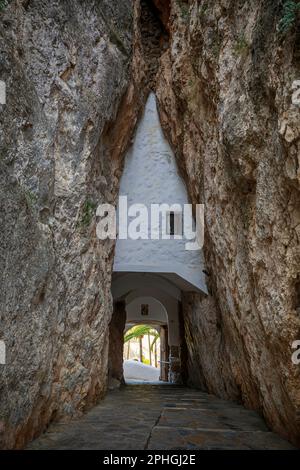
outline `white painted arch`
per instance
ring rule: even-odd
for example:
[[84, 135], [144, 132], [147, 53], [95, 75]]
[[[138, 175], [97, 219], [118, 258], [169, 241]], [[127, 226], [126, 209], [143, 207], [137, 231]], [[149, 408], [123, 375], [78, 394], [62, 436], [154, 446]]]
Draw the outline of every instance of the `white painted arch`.
[[[126, 311], [126, 323], [144, 323], [149, 324], [164, 325], [168, 324], [168, 316], [167, 311], [165, 307], [157, 298], [149, 296], [142, 296], [138, 295], [132, 301], [127, 298]], [[144, 304], [148, 305], [149, 310], [147, 316], [142, 315], [141, 310], [142, 312], [141, 306]]]
[[126, 321], [128, 324], [132, 318], [130, 316], [133, 312], [133, 307], [136, 312], [141, 309], [141, 305], [146, 298], [151, 299], [155, 301], [150, 308], [150, 312], [154, 316], [145, 317], [139, 316], [142, 323], [147, 323], [147, 318], [152, 322], [158, 317], [154, 312], [155, 306], [162, 305], [157, 309], [162, 313], [161, 306], [167, 316], [168, 332], [168, 339], [169, 345], [180, 346], [179, 315], [179, 302], [181, 298], [181, 291], [175, 286], [167, 280], [157, 275], [150, 274], [146, 273], [142, 275], [134, 273], [119, 274], [113, 276], [112, 290], [114, 301], [125, 300], [127, 316]]
[[169, 280], [158, 274], [146, 273], [113, 273], [112, 293], [114, 300], [120, 300], [126, 296], [132, 291], [138, 289], [151, 288], [164, 291], [167, 295], [177, 300], [181, 300], [181, 291], [178, 286], [169, 281]]

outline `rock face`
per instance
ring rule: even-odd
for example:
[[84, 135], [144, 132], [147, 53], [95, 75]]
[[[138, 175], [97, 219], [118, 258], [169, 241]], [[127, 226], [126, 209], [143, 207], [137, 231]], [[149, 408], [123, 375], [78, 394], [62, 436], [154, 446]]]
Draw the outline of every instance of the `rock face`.
[[300, 367], [292, 363], [292, 342], [300, 338], [300, 285], [299, 264], [300, 211], [299, 106], [292, 103], [292, 83], [300, 78], [297, 35], [292, 32], [281, 38], [277, 30], [282, 13], [281, 0], [253, 0], [249, 2], [184, 0], [154, 1], [149, 11], [149, 2], [96, 0], [78, 1], [13, 0], [0, 14], [0, 77], [7, 85], [7, 105], [0, 105], [0, 186], [1, 248], [0, 339], [6, 342], [7, 364], [0, 367], [0, 448], [20, 447], [44, 429], [50, 421], [82, 412], [103, 397], [107, 384], [108, 352], [108, 327], [112, 313], [110, 286], [114, 243], [98, 241], [95, 235], [95, 206], [102, 202], [115, 202], [124, 154], [130, 142], [138, 117], [150, 88], [156, 92], [159, 101], [161, 122], [186, 182], [192, 203], [205, 203], [206, 225], [205, 254], [209, 296], [186, 295], [183, 302], [190, 382], [219, 396], [238, 400], [263, 413], [271, 428], [299, 445]]
[[109, 352], [108, 356], [109, 360], [108, 365], [108, 385], [110, 389], [118, 388], [122, 384], [124, 383], [123, 370], [123, 355], [124, 333], [126, 321], [126, 307], [125, 302], [115, 302], [112, 316], [111, 321], [109, 325]]
[[20, 447], [43, 429], [51, 420], [80, 413], [105, 394], [107, 377], [108, 326], [112, 311], [110, 287], [113, 244], [96, 240], [94, 211], [97, 203], [113, 201], [117, 187], [117, 164], [110, 157], [107, 139], [122, 98], [128, 88], [133, 34], [133, 9], [130, 1], [49, 2], [50, 1], [13, 1], [0, 15], [1, 50], [0, 55], [1, 79], [7, 83], [7, 105], [1, 106], [0, 151], [1, 179], [1, 264], [0, 337], [6, 343], [7, 365], [0, 367], [1, 447]]
[[191, 382], [221, 396], [242, 400], [247, 406], [260, 410], [272, 428], [299, 444], [300, 432], [298, 417], [300, 408], [299, 366], [292, 364], [292, 343], [300, 336], [299, 271], [300, 204], [299, 139], [299, 107], [292, 103], [292, 82], [299, 77], [296, 36], [291, 32], [281, 38], [277, 30], [283, 12], [279, 1], [236, 2], [227, 0], [213, 2], [193, 1], [172, 1], [169, 21], [170, 47], [162, 57], [158, 92], [162, 123], [176, 154], [193, 202], [204, 203], [206, 216], [205, 250], [207, 279], [210, 289], [210, 297], [187, 296], [183, 307], [189, 356], [189, 376]]

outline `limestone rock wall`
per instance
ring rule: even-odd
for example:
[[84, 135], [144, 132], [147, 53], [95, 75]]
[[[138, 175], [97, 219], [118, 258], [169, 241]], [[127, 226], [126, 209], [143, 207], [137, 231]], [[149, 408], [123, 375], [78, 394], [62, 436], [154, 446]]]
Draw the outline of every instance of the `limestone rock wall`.
[[109, 343], [108, 366], [108, 385], [109, 389], [117, 388], [124, 383], [123, 368], [123, 354], [124, 336], [126, 321], [126, 305], [124, 301], [122, 302], [115, 302], [114, 305], [112, 317], [109, 326]]
[[[20, 447], [44, 429], [51, 420], [76, 415], [95, 403], [105, 393], [107, 381], [108, 327], [113, 311], [110, 291], [113, 244], [95, 239], [95, 206], [101, 202], [115, 202], [122, 168], [122, 158], [129, 144], [150, 88], [156, 92], [159, 102], [161, 123], [177, 158], [179, 168], [186, 181], [191, 201], [204, 203], [206, 215], [205, 256], [209, 296], [186, 295], [183, 304], [190, 382], [224, 397], [239, 400], [263, 413], [272, 428], [299, 444], [299, 367], [291, 362], [291, 343], [300, 337], [299, 229], [300, 225], [299, 160], [299, 108], [291, 102], [293, 80], [299, 79], [298, 35], [292, 31], [281, 38], [277, 29], [282, 13], [281, 0], [217, 1], [190, 0], [154, 1], [149, 12], [147, 1], [67, 0], [12, 0], [0, 14], [0, 78], [7, 84], [7, 105], [0, 105], [0, 290], [0, 337], [6, 341], [7, 365], [0, 368], [0, 448]], [[141, 11], [145, 16], [141, 22], [136, 21]]]
[[[55, 1], [31, 0], [11, 2], [0, 14], [0, 79], [7, 83], [7, 104], [0, 106], [0, 162], [1, 172], [0, 199], [1, 237], [0, 260], [0, 337], [6, 344], [7, 364], [0, 367], [0, 448], [21, 447], [52, 420], [76, 415], [97, 401], [105, 393], [107, 377], [108, 326], [112, 311], [110, 287], [113, 244], [95, 239], [95, 208], [101, 201], [114, 201], [118, 182], [118, 163], [110, 157], [113, 150], [107, 143], [107, 137], [115, 130], [111, 124], [119, 112], [123, 116], [122, 103], [129, 84], [133, 37], [133, 7], [131, 1]], [[126, 145], [128, 131], [119, 146]]]
[[292, 363], [292, 342], [300, 337], [299, 272], [300, 205], [299, 126], [300, 108], [292, 104], [292, 82], [300, 78], [297, 34], [292, 30], [283, 37], [277, 31], [282, 12], [281, 1], [255, 0], [247, 2], [219, 0], [213, 2], [172, 0], [168, 27], [170, 34], [170, 47], [162, 56], [157, 89], [162, 124], [177, 155], [179, 167], [186, 180], [192, 201], [205, 203], [206, 230], [204, 248], [210, 297], [186, 296], [183, 306], [189, 355], [189, 374], [191, 382], [223, 397], [238, 399], [262, 412], [273, 429], [299, 444], [300, 369]]

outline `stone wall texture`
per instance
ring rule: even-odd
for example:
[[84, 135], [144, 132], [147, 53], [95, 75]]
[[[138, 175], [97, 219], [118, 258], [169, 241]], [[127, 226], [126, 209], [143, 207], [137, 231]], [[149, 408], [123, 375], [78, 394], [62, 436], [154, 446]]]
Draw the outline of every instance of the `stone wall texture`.
[[[300, 79], [299, 39], [293, 29], [284, 36], [277, 31], [283, 8], [280, 0], [155, 1], [157, 17], [147, 10], [150, 1], [66, 0], [13, 0], [0, 13], [0, 77], [7, 85], [7, 105], [0, 105], [0, 277], [0, 333], [7, 346], [7, 365], [0, 367], [0, 448], [22, 447], [53, 420], [74, 416], [91, 406], [104, 395], [107, 386], [108, 328], [112, 313], [110, 286], [114, 245], [95, 238], [95, 206], [101, 202], [115, 202], [124, 156], [150, 87], [157, 94], [162, 125], [187, 185], [191, 201], [204, 203], [206, 212], [205, 257], [209, 296], [186, 295], [183, 303], [190, 382], [220, 396], [241, 401], [247, 406], [261, 411], [271, 428], [299, 445], [300, 369], [291, 362], [291, 343], [300, 337], [300, 288], [299, 265], [300, 209], [299, 108], [291, 102], [293, 80]], [[142, 23], [137, 22], [140, 13], [145, 15]]]
[[292, 342], [300, 338], [299, 270], [300, 264], [299, 242], [300, 236], [300, 148], [299, 107], [292, 104], [292, 82], [299, 78], [299, 46], [296, 33], [292, 30], [284, 36], [279, 34], [278, 25], [282, 16], [282, 2], [270, 0], [242, 2], [228, 0], [183, 2], [173, 0], [169, 19], [170, 47], [161, 59], [161, 71], [157, 87], [162, 124], [177, 155], [179, 165], [186, 180], [192, 202], [205, 203], [206, 228], [204, 249], [210, 297], [189, 296], [184, 301], [184, 314], [189, 355], [189, 374], [191, 382], [221, 396], [243, 401], [246, 406], [260, 410], [272, 428], [296, 443], [300, 444], [300, 392], [299, 388], [300, 368], [292, 363]]
[[0, 326], [1, 339], [6, 341], [7, 365], [0, 368], [0, 447], [19, 447], [43, 430], [51, 420], [73, 416], [84, 411], [104, 395], [107, 386], [108, 326], [113, 310], [110, 290], [113, 244], [96, 240], [94, 211], [97, 203], [113, 201], [118, 181], [117, 166], [109, 156], [111, 152], [107, 140], [129, 82], [133, 35], [133, 7], [131, 1], [55, 1], [11, 1], [7, 8], [0, 13], [0, 60], [1, 78], [7, 85], [7, 105], [1, 106], [0, 149], [1, 183], [0, 188], [1, 247], [0, 256], [1, 267]]
[[109, 342], [108, 365], [108, 388], [112, 390], [119, 387], [122, 383], [124, 385], [123, 365], [123, 352], [124, 338], [126, 319], [126, 306], [124, 301], [122, 302], [115, 302], [114, 305], [112, 317], [109, 326]]

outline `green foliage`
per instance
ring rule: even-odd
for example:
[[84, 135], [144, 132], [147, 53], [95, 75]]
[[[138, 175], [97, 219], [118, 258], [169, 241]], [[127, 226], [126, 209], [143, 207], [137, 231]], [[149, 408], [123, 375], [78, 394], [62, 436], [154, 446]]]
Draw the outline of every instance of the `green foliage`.
[[25, 189], [24, 191], [25, 197], [28, 207], [32, 207], [36, 204], [37, 200], [38, 199], [36, 194], [30, 190], [29, 189]]
[[208, 10], [208, 5], [202, 5], [199, 10], [199, 16], [203, 18], [203, 16], [204, 18]]
[[234, 53], [237, 55], [241, 55], [247, 52], [249, 47], [244, 35], [241, 35], [236, 42], [234, 46]]
[[187, 19], [189, 15], [189, 5], [182, 0], [177, 0], [177, 3], [180, 8], [182, 17], [185, 19]]
[[136, 339], [140, 337], [148, 334], [154, 337], [153, 338], [150, 348], [152, 352], [155, 343], [159, 338], [159, 333], [149, 325], [137, 325], [133, 327], [125, 334], [124, 340], [124, 344], [125, 343], [133, 339]]
[[8, 5], [9, 1], [7, 0], [0, 0], [0, 12], [5, 9]]
[[91, 222], [96, 209], [96, 204], [93, 202], [89, 200], [86, 200], [83, 207], [82, 214], [80, 221], [78, 225], [82, 228], [85, 228], [89, 226]]
[[290, 0], [285, 0], [283, 4], [282, 15], [282, 16], [279, 22], [279, 31], [284, 34], [286, 33], [294, 27], [297, 21], [298, 15], [299, 10], [300, 12], [300, 3]]
[[215, 58], [217, 59], [219, 57], [221, 48], [221, 41], [219, 37], [217, 37], [212, 46], [212, 52]]
[[128, 51], [121, 37], [117, 31], [117, 29], [111, 29], [110, 34], [110, 41], [114, 44], [115, 44], [118, 49], [123, 53], [126, 55], [128, 54]]

